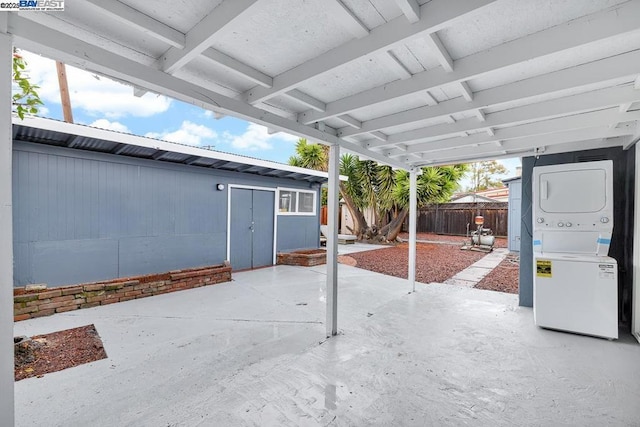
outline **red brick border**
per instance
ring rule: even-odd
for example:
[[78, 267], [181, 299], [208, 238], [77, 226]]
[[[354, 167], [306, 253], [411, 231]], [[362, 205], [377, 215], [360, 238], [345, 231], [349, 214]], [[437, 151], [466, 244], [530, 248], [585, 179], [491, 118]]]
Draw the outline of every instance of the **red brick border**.
[[113, 279], [106, 281], [87, 283], [64, 287], [53, 288], [35, 292], [26, 292], [25, 288], [14, 288], [14, 322], [69, 311], [120, 302], [209, 285], [231, 281], [231, 265], [225, 264], [200, 268], [171, 271], [166, 273]]
[[306, 250], [300, 250], [289, 252], [281, 252], [277, 254], [277, 264], [301, 266], [309, 267], [324, 264], [326, 264], [326, 251], [323, 249], [310, 249]]

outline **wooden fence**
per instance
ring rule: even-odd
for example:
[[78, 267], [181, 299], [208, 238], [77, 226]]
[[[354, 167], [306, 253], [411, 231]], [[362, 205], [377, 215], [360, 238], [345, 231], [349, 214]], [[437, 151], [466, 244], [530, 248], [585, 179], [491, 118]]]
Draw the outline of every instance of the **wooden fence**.
[[[470, 230], [475, 230], [474, 217], [479, 214], [484, 217], [484, 227], [492, 230], [493, 234], [497, 236], [507, 236], [508, 232], [508, 202], [492, 202], [490, 203], [451, 203], [436, 205], [432, 205], [419, 209], [417, 221], [417, 231], [421, 232], [451, 235], [466, 235], [468, 223]], [[408, 215], [403, 226], [403, 231], [408, 231]]]
[[320, 224], [325, 225], [327, 225], [328, 221], [328, 210], [327, 206], [322, 206], [320, 212]]

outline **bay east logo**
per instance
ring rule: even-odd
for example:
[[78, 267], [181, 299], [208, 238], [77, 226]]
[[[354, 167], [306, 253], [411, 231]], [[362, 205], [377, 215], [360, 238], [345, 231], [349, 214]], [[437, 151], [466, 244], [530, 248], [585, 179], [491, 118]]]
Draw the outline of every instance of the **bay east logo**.
[[0, 2], [0, 11], [64, 11], [64, 0], [17, 0], [19, 1], [5, 2]]
[[24, 8], [28, 9], [35, 8], [42, 10], [51, 10], [64, 7], [64, 0], [19, 0], [19, 6], [22, 10]]

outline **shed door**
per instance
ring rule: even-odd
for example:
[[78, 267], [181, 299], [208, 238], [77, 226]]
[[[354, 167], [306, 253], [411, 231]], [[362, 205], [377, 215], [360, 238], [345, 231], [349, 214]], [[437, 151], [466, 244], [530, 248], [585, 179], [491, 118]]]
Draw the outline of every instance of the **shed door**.
[[271, 191], [231, 188], [230, 264], [234, 270], [238, 270], [273, 265], [274, 221], [274, 203], [275, 193]]

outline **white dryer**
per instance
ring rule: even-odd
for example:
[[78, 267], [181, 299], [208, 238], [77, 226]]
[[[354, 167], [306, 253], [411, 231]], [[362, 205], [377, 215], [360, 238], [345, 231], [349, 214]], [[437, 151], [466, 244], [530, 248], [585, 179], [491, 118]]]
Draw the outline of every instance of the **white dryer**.
[[612, 339], [618, 339], [617, 261], [608, 255], [613, 227], [613, 166], [611, 161], [601, 161], [537, 167], [533, 169], [533, 227], [534, 319], [537, 326]]

